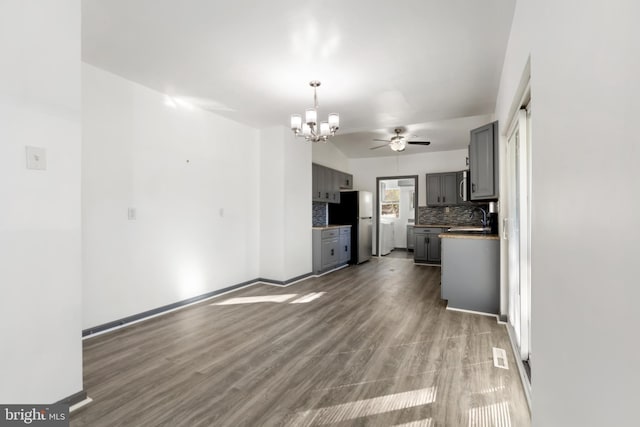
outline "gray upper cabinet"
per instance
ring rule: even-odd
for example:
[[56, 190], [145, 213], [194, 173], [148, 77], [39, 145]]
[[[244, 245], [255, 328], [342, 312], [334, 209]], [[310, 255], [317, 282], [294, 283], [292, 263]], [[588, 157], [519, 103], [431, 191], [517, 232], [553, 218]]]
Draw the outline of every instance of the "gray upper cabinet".
[[312, 164], [312, 201], [321, 201], [322, 195], [322, 191], [320, 187], [320, 181], [322, 180], [321, 173], [321, 166], [316, 164]]
[[329, 202], [334, 203], [340, 203], [340, 187], [343, 173], [339, 171], [331, 170], [333, 169], [328, 169], [331, 179], [330, 198]]
[[498, 198], [499, 189], [498, 172], [498, 123], [497, 121], [475, 129], [471, 130], [469, 152], [470, 165], [471, 195], [470, 199], [474, 201], [483, 200], [493, 200]]
[[457, 204], [457, 180], [455, 171], [450, 173], [426, 174], [427, 206], [448, 206]]
[[353, 175], [346, 173], [342, 172], [338, 172], [340, 173], [340, 186], [339, 184], [340, 189], [349, 189], [349, 190], [353, 189]]
[[312, 200], [317, 202], [340, 203], [340, 189], [351, 189], [353, 180], [352, 175], [313, 163], [312, 166]]

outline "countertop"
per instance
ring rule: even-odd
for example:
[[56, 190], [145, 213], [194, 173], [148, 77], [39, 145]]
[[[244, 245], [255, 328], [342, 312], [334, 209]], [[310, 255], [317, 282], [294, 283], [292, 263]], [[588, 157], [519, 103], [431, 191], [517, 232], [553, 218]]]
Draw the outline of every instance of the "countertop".
[[353, 227], [350, 225], [329, 225], [325, 226], [317, 227], [312, 227], [312, 229], [317, 230], [323, 230], [334, 229], [344, 227]]
[[454, 225], [448, 224], [413, 224], [413, 227], [416, 228], [447, 228], [454, 227]]
[[443, 238], [471, 239], [492, 240], [499, 240], [499, 236], [497, 234], [483, 233], [456, 232], [445, 232], [447, 233], [442, 233], [437, 236]]

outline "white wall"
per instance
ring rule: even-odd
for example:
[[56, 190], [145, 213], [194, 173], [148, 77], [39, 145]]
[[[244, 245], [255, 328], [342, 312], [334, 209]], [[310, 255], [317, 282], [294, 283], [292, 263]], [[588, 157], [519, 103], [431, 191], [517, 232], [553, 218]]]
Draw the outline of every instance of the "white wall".
[[[80, 65], [80, 2], [76, 0], [45, 2], [29, 0], [0, 1], [0, 198], [2, 205], [0, 217], [0, 335], [2, 343], [0, 353], [0, 402], [5, 404], [30, 403], [52, 403], [82, 390], [81, 291], [80, 144], [81, 126]], [[25, 149], [26, 145], [46, 148], [47, 170], [27, 170], [25, 166]]]
[[443, 172], [458, 171], [468, 168], [466, 164], [467, 150], [454, 150], [441, 152], [407, 155], [400, 154], [393, 156], [353, 159], [349, 161], [350, 170], [354, 177], [354, 189], [370, 191], [375, 195], [376, 177], [387, 177], [407, 175], [418, 175], [419, 199], [419, 206], [426, 206], [426, 174]]
[[296, 138], [289, 129], [280, 126], [260, 130], [260, 272], [262, 278], [280, 281], [284, 281], [312, 272], [312, 214], [311, 191], [312, 184], [311, 167], [311, 144], [300, 138]]
[[[206, 111], [168, 102], [164, 95], [84, 63], [83, 68], [83, 203], [84, 329], [259, 277], [259, 144], [258, 131]], [[129, 207], [136, 208], [137, 220], [130, 221], [127, 217]]]
[[[354, 189], [372, 192], [375, 199], [376, 193], [376, 178], [410, 175], [418, 175], [418, 203], [420, 207], [426, 205], [426, 173], [433, 173], [457, 171], [466, 169], [466, 158], [468, 154], [467, 150], [447, 151], [413, 155], [399, 154], [394, 156], [353, 159], [350, 160], [350, 171], [354, 176]], [[374, 211], [373, 229], [373, 243], [374, 253], [377, 253], [376, 228], [376, 214]], [[374, 200], [374, 206], [378, 206], [378, 201]]]
[[640, 4], [634, 1], [574, 2], [543, 0], [518, 0], [498, 97], [497, 116], [504, 124], [527, 59], [531, 54], [532, 110], [532, 314], [533, 418], [535, 427], [574, 426], [637, 425], [638, 380], [638, 327], [640, 320], [637, 260], [640, 235], [636, 225], [640, 208], [640, 187], [636, 169], [640, 161], [640, 146], [636, 123], [639, 116], [640, 72], [640, 32], [637, 26]]
[[312, 144], [295, 137], [290, 130], [285, 129], [285, 181], [284, 185], [285, 203], [283, 210], [285, 217], [284, 231], [285, 241], [285, 281], [312, 272], [312, 166]]
[[[312, 156], [313, 162], [324, 166], [345, 172], [349, 172], [349, 160], [330, 140], [325, 143], [316, 143], [310, 144], [312, 148]], [[298, 138], [298, 140], [302, 140], [302, 138]]]

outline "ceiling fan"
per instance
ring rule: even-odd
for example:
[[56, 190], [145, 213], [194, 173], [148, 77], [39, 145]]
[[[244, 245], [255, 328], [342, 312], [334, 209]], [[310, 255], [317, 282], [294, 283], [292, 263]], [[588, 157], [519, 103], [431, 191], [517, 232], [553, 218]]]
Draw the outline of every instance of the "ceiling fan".
[[382, 148], [388, 146], [394, 151], [400, 152], [405, 150], [407, 144], [414, 145], [430, 145], [430, 141], [421, 141], [409, 140], [406, 136], [402, 135], [403, 129], [401, 128], [394, 128], [395, 135], [388, 140], [380, 139], [373, 139], [373, 141], [377, 141], [386, 142], [387, 144], [382, 145], [375, 147], [369, 148], [372, 150]]

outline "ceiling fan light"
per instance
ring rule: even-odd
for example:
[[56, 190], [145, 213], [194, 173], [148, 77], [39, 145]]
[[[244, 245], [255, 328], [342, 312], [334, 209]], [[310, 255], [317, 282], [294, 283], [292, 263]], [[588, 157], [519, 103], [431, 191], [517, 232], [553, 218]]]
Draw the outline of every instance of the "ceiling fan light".
[[292, 116], [291, 114], [291, 130], [292, 130], [296, 133], [300, 132], [302, 123], [302, 120], [301, 115], [297, 114], [293, 114]]
[[314, 109], [307, 109], [305, 113], [305, 122], [310, 126], [315, 126], [317, 122], [317, 111]]

